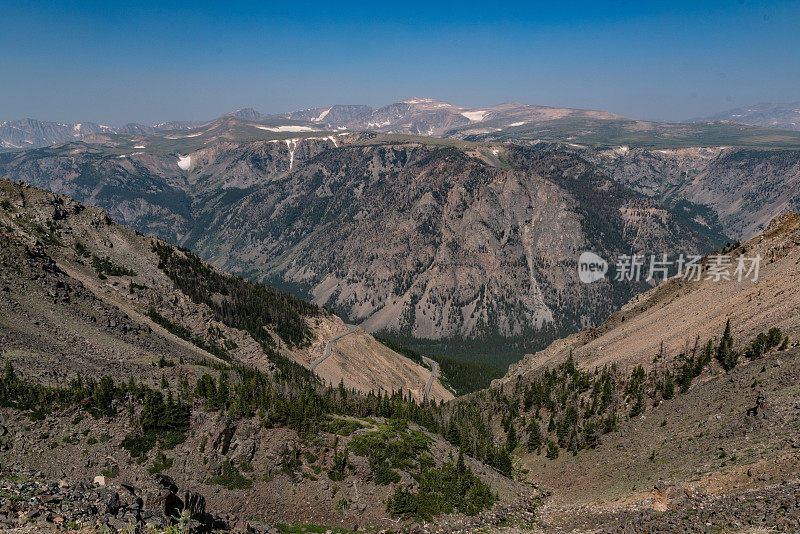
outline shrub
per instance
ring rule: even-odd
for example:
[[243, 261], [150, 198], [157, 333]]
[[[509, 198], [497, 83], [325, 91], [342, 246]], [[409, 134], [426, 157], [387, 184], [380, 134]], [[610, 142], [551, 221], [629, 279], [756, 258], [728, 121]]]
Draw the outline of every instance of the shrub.
[[164, 453], [160, 453], [162, 454], [156, 456], [148, 470], [149, 475], [154, 475], [172, 467], [173, 463], [173, 459], [167, 457]]
[[212, 485], [219, 485], [231, 490], [238, 490], [249, 489], [252, 485], [252, 479], [243, 476], [235, 466], [230, 461], [225, 461], [222, 465], [220, 474], [216, 476], [208, 478], [205, 484]]
[[113, 465], [108, 468], [101, 470], [101, 474], [106, 477], [110, 478], [114, 478], [118, 476], [120, 472], [120, 470], [119, 465], [114, 464], [116, 465]]
[[110, 258], [107, 257], [101, 258], [92, 254], [91, 264], [98, 274], [98, 275], [115, 276], [137, 276], [136, 272], [129, 268], [115, 264]]

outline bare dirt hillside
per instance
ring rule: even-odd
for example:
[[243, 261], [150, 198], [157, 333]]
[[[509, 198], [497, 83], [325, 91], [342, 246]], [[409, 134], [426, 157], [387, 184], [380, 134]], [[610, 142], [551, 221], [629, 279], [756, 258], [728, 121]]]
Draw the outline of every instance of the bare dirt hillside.
[[[354, 332], [336, 341], [332, 346], [331, 356], [317, 366], [315, 372], [324, 380], [334, 385], [343, 382], [346, 388], [355, 388], [360, 390], [407, 391], [419, 402], [423, 397], [423, 391], [431, 374], [430, 370], [398, 354], [379, 342], [364, 330], [359, 328]], [[453, 394], [436, 379], [430, 391], [429, 398], [435, 401], [453, 399]], [[323, 356], [324, 345], [320, 345], [321, 350], [313, 354], [319, 357]], [[336, 333], [341, 333], [348, 330], [341, 328]]]

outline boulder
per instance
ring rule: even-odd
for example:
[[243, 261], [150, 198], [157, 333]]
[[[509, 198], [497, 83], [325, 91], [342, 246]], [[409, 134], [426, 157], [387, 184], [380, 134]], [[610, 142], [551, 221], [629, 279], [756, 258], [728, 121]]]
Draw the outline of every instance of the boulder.
[[177, 493], [178, 487], [174, 480], [170, 477], [161, 473], [159, 473], [153, 476], [153, 480], [158, 487], [172, 493]]
[[205, 498], [199, 493], [187, 490], [184, 495], [184, 510], [188, 512], [191, 518], [198, 519], [205, 517], [206, 505]]
[[670, 509], [677, 508], [687, 500], [687, 495], [684, 488], [672, 482], [660, 480], [655, 484], [652, 494], [653, 496], [653, 508], [655, 511], [664, 512]]
[[120, 498], [117, 492], [111, 489], [102, 489], [97, 492], [98, 498], [98, 508], [100, 512], [105, 515], [116, 515], [116, 514], [120, 508], [121, 504]]

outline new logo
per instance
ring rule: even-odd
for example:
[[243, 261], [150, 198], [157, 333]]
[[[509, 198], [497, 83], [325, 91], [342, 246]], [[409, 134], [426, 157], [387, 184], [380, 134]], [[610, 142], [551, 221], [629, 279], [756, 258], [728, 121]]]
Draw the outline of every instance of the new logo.
[[603, 258], [592, 252], [586, 251], [581, 254], [578, 261], [578, 273], [580, 281], [587, 284], [603, 279], [608, 271], [608, 264]]

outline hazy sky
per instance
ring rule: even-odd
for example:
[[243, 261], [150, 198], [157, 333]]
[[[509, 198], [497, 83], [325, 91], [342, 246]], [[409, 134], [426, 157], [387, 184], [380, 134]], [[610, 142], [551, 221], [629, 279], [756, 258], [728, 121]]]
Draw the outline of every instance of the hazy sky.
[[607, 110], [638, 119], [679, 120], [764, 101], [800, 101], [800, 2], [666, 2], [584, 3], [418, 2], [357, 4], [336, 0], [327, 2], [185, 3], [139, 1], [132, 4], [99, 2], [16, 2], [0, 2], [0, 121], [27, 117], [64, 121], [93, 121], [111, 124], [211, 118], [236, 108], [251, 107], [267, 113], [344, 103], [362, 103], [378, 107], [411, 96], [427, 96], [466, 106], [489, 106], [506, 101]]

